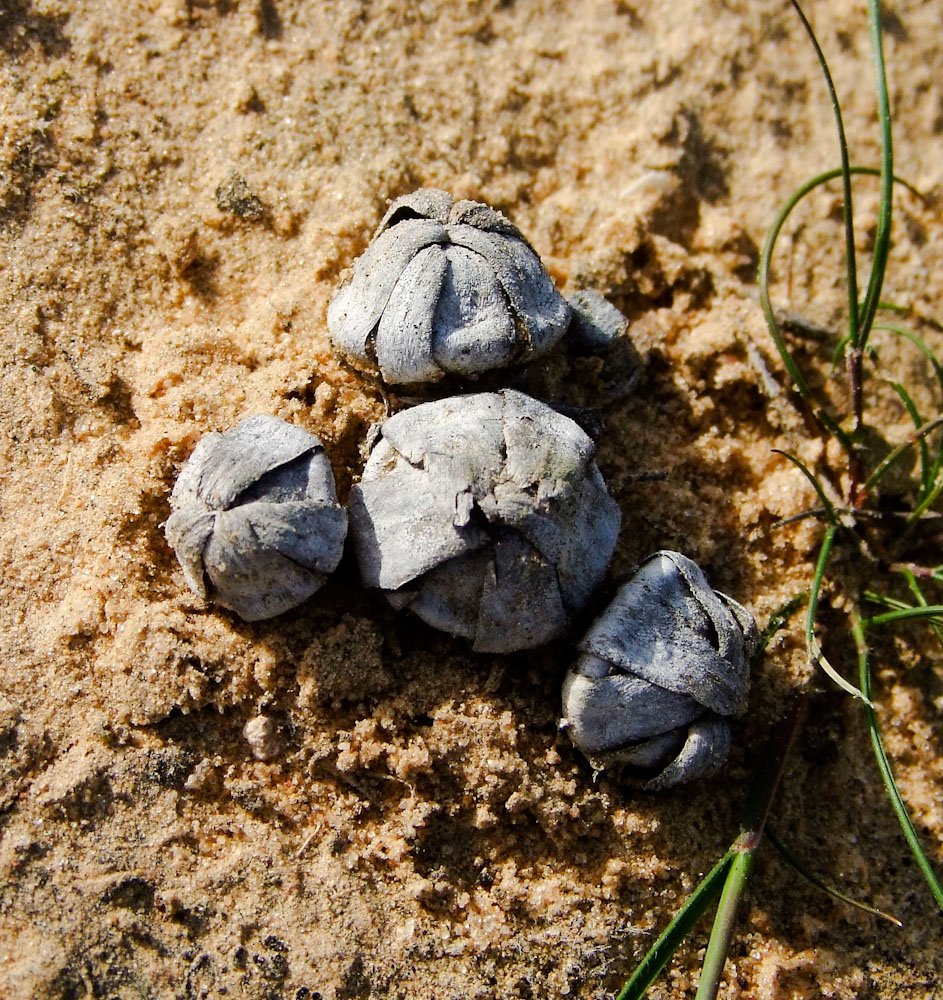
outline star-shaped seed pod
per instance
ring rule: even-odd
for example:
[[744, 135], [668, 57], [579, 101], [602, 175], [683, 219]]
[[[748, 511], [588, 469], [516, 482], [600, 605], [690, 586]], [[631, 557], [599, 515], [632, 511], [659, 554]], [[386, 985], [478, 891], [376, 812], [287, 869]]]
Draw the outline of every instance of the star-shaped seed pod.
[[431, 625], [471, 640], [476, 651], [508, 652], [537, 646], [561, 635], [585, 605], [607, 570], [618, 535], [621, 515], [593, 461], [594, 443], [571, 419], [517, 391], [450, 397], [401, 411], [383, 424], [379, 440], [350, 499], [351, 528], [364, 583], [384, 590], [395, 607], [407, 607]]
[[517, 228], [501, 213], [479, 202], [454, 200], [445, 190], [422, 189], [393, 202], [364, 254], [355, 261], [352, 276], [339, 290], [328, 307], [328, 326], [334, 348], [365, 368], [376, 370], [390, 384], [415, 385], [437, 381], [447, 374], [465, 378], [531, 359], [556, 344], [568, 326], [570, 311], [536, 254]]
[[745, 711], [749, 680], [749, 662], [758, 641], [753, 614], [732, 599], [712, 589], [696, 563], [675, 551], [659, 551], [643, 563], [587, 633], [579, 646], [582, 655], [563, 681], [563, 723], [573, 742], [598, 770], [620, 764], [630, 782], [648, 789], [664, 788], [714, 772], [725, 761], [731, 740], [728, 719]]
[[331, 466], [318, 438], [277, 418], [263, 415], [250, 417], [226, 433], [211, 433], [202, 438], [180, 473], [171, 496], [172, 513], [165, 526], [165, 535], [178, 556], [188, 586], [201, 598], [213, 600], [250, 622], [270, 618], [297, 606], [317, 591], [341, 559], [347, 527], [346, 511], [338, 503]]

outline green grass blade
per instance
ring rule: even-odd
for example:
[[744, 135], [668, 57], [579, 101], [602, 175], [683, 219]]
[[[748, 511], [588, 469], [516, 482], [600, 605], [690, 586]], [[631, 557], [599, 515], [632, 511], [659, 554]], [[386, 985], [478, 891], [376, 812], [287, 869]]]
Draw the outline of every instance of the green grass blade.
[[[924, 594], [918, 583], [914, 574], [908, 567], [903, 567], [900, 571], [907, 582], [909, 588], [917, 601], [918, 605], [925, 608], [929, 606]], [[931, 620], [930, 624], [941, 646], [943, 646], [943, 626]]]
[[861, 622], [865, 628], [874, 627], [910, 620], [928, 620], [932, 623], [943, 624], [943, 605], [927, 605], [920, 607], [905, 607], [889, 611], [872, 617]]
[[943, 492], [943, 473], [938, 471], [936, 477], [935, 482], [908, 518], [905, 528], [905, 533], [911, 529], [936, 501]]
[[[941, 436], [931, 468], [931, 480], [933, 484], [929, 492], [939, 489], [943, 478], [940, 473], [943, 472], [943, 436]], [[935, 497], [928, 501], [924, 510], [930, 507], [935, 501]], [[926, 499], [926, 493], [920, 502], [923, 503]], [[915, 516], [918, 517], [924, 512], [922, 511]]]
[[770, 617], [758, 640], [756, 648], [751, 659], [751, 667], [755, 669], [759, 664], [772, 638], [779, 632], [784, 629], [789, 619], [801, 606], [808, 596], [808, 592], [803, 592], [792, 597], [779, 607]]
[[[924, 355], [932, 367], [941, 395], [941, 402], [943, 402], [943, 366], [935, 353], [926, 343], [923, 339], [907, 329], [891, 324], [874, 324], [873, 329], [890, 332], [913, 343]], [[943, 435], [941, 435], [921, 496], [921, 502], [933, 487], [929, 484], [935, 483], [943, 469]], [[933, 502], [932, 500], [911, 520], [915, 521]]]
[[849, 340], [857, 346], [859, 342], [857, 265], [854, 242], [854, 230], [850, 164], [840, 105], [828, 64], [814, 31], [797, 0], [790, 0], [811, 42], [824, 77], [834, 115], [840, 153], [843, 194], [843, 221], [845, 233], [845, 242], [848, 308]]
[[[752, 858], [762, 840], [763, 830], [790, 751], [804, 718], [807, 695], [801, 691], [795, 698], [771, 738], [752, 781], [742, 815], [740, 833], [735, 842], [699, 885], [654, 944], [615, 1000], [640, 1000], [706, 909], [723, 889], [728, 903], [721, 903], [715, 924], [726, 922], [731, 932], [736, 901], [742, 893], [752, 864]], [[803, 594], [784, 604], [771, 618], [760, 640], [769, 640], [801, 603]], [[726, 948], [715, 944], [713, 952], [709, 944], [708, 954], [717, 966], [718, 975], [722, 971]], [[708, 982], [702, 972], [702, 983]]]
[[884, 607], [895, 609], [906, 609], [914, 606], [900, 600], [865, 589], [862, 594], [862, 598], [870, 603], [877, 604]]
[[880, 5], [878, 0], [868, 0], [867, 4], [869, 24], [871, 35], [882, 149], [880, 207], [870, 276], [860, 318], [858, 348], [863, 349], [867, 341], [879, 304], [889, 250], [892, 214], [893, 172], [893, 152], [890, 109], [889, 104], [883, 50], [882, 30], [880, 20]]
[[844, 356], [847, 346], [854, 341], [849, 333], [845, 333], [837, 342], [831, 354], [831, 364], [833, 368], [838, 366]]
[[852, 631], [857, 650], [859, 666], [859, 683], [869, 699], [865, 705], [866, 718], [876, 759], [886, 791], [912, 854], [922, 874], [939, 909], [943, 911], [943, 890], [921, 845], [895, 781], [880, 735], [875, 712], [870, 701], [871, 681], [869, 653], [865, 636], [866, 623], [856, 615], [852, 623]]
[[910, 341], [923, 353], [933, 367], [938, 386], [943, 394], [943, 367], [936, 355], [924, 340], [911, 331], [893, 324], [882, 323], [873, 325], [873, 330], [885, 330]]
[[767, 820], [780, 783], [787, 759], [805, 715], [808, 692], [800, 691], [775, 730], [757, 768], [743, 811], [740, 834], [731, 849], [734, 856], [725, 878], [724, 887], [706, 951], [696, 996], [698, 1000], [714, 1000], [718, 991], [735, 924], [736, 912], [754, 865], [755, 854], [761, 843]]
[[[943, 472], [943, 438], [942, 436], [931, 469], [931, 479], [933, 483], [930, 490], [939, 490], [941, 483], [941, 478], [940, 473]], [[935, 497], [927, 503], [925, 510], [935, 502]], [[926, 498], [926, 496], [921, 501], [922, 504]], [[915, 516], [919, 517], [920, 513]]]
[[769, 295], [769, 273], [772, 256], [777, 240], [782, 228], [792, 211], [807, 194], [820, 184], [840, 176], [841, 172], [830, 171], [825, 174], [814, 178], [799, 187], [781, 207], [768, 231], [761, 252], [758, 269], [758, 282], [761, 304], [767, 326], [789, 376], [796, 389], [805, 400], [812, 401], [812, 393], [786, 344], [781, 328], [775, 315]]
[[889, 468], [908, 450], [943, 424], [943, 414], [918, 428], [906, 441], [892, 449], [871, 474], [865, 484], [865, 491], [874, 487]]
[[878, 309], [903, 314], [909, 313], [910, 309], [908, 306], [900, 304], [882, 300], [879, 303]]
[[[926, 437], [921, 437], [918, 443], [921, 469], [919, 497], [923, 498], [932, 488], [933, 466]], [[901, 400], [917, 431], [923, 425], [924, 421], [908, 391], [901, 383], [892, 380], [891, 385]]]
[[[840, 167], [824, 172], [812, 178], [796, 189], [781, 207], [767, 233], [761, 251], [758, 268], [758, 285], [762, 309], [768, 329], [793, 384], [804, 400], [814, 404], [814, 397], [787, 345], [780, 325], [775, 315], [769, 295], [769, 281], [772, 258], [776, 243], [783, 227], [794, 209], [811, 191], [824, 184], [844, 176], [844, 170]], [[819, 409], [814, 414], [822, 425], [838, 438], [849, 453], [853, 452], [853, 444], [847, 434], [826, 411]], [[850, 175], [882, 176], [882, 171], [873, 167], [851, 166], [847, 169]], [[915, 187], [903, 178], [892, 176], [892, 182], [901, 185], [923, 202], [927, 198]]]
[[807, 479], [813, 487], [821, 502], [828, 521], [832, 525], [837, 526], [839, 522], [834, 505], [826, 495], [822, 486], [818, 479], [801, 460], [787, 452], [777, 449], [772, 449], [774, 453], [780, 454], [797, 467]]
[[811, 588], [806, 618], [805, 632], [807, 651], [811, 661], [820, 667], [833, 681], [837, 685], [851, 695], [868, 703], [868, 696], [844, 678], [838, 672], [826, 659], [815, 635], [815, 627], [820, 593], [825, 571], [827, 567], [838, 526], [832, 524], [827, 528], [821, 544], [815, 572]]
[[755, 851], [736, 852], [726, 878], [703, 962], [695, 1000], [715, 1000], [717, 995], [736, 922], [736, 912], [746, 884], [755, 862]]
[[802, 863], [776, 834], [772, 828], [767, 827], [765, 832], [767, 837], [786, 862], [809, 882], [820, 890], [846, 904], [854, 907], [862, 911], [889, 921], [899, 927], [903, 926], [902, 922], [893, 915], [848, 896], [818, 877]]
[[733, 859], [732, 848], [720, 860], [697, 887], [655, 942], [615, 1000], [641, 1000], [652, 983], [693, 928], [720, 893]]

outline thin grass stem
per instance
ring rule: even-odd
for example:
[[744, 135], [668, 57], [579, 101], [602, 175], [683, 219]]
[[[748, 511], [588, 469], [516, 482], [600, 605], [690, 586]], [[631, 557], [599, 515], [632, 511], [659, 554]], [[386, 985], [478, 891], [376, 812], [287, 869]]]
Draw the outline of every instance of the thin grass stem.
[[820, 481], [801, 460], [787, 452], [777, 449], [771, 449], [776, 453], [783, 456], [800, 470], [813, 487], [822, 504], [823, 509], [829, 523], [835, 527], [839, 524], [834, 505], [825, 493]]
[[943, 624], [943, 605], [927, 605], [918, 607], [906, 607], [894, 610], [865, 619], [862, 623], [865, 628], [875, 627], [887, 624], [891, 624], [908, 620], [928, 620], [932, 623]]
[[[921, 507], [911, 518], [912, 523], [934, 502], [943, 486], [943, 479], [940, 474], [943, 469], [943, 435], [941, 435], [934, 459], [925, 477]], [[938, 386], [943, 397], [943, 367], [936, 355], [923, 340], [912, 332], [892, 324], [874, 325], [874, 329], [889, 331], [912, 342], [924, 355], [932, 366]], [[923, 450], [928, 447], [924, 438], [921, 446]], [[927, 496], [936, 489], [936, 493], [927, 501]]]
[[810, 592], [810, 597], [806, 615], [805, 633], [807, 650], [811, 662], [817, 665], [831, 678], [833, 682], [848, 693], [859, 699], [867, 701], [867, 696], [843, 677], [829, 662], [824, 655], [815, 634], [815, 628], [820, 594], [825, 572], [827, 568], [837, 531], [837, 524], [829, 524], [823, 537]]
[[849, 336], [854, 346], [858, 345], [858, 298], [857, 265], [854, 241], [854, 229], [850, 163], [840, 104], [827, 61], [811, 25], [797, 0], [790, 0], [811, 42], [824, 77], [834, 116], [840, 154], [843, 195], [843, 221], [845, 233], [845, 246], [847, 283]]
[[912, 854], [939, 909], [943, 912], [943, 890], [921, 845], [898, 788], [884, 748], [877, 722], [876, 714], [870, 700], [871, 688], [870, 656], [865, 634], [866, 623], [856, 612], [852, 620], [852, 631], [857, 651], [859, 670], [859, 682], [868, 699], [864, 706], [873, 749], [886, 791]]
[[[943, 394], [943, 367], [936, 355], [923, 340], [911, 331], [893, 324], [882, 323], [873, 325], [872, 329], [889, 332], [908, 340], [914, 344], [928, 360], [933, 368], [937, 383]], [[888, 308], [883, 303], [881, 308]]]
[[[780, 780], [787, 756], [798, 732], [805, 709], [806, 697], [804, 693], [795, 698], [790, 710], [770, 744], [762, 766], [756, 773], [745, 805], [739, 837], [697, 887], [652, 946], [615, 1000], [640, 1000], [709, 906], [720, 893], [726, 882], [731, 868], [737, 856], [755, 851], [760, 842], [768, 814]], [[755, 667], [772, 638], [784, 625], [801, 604], [805, 594], [799, 594], [784, 603], [772, 616], [761, 634], [752, 661]]]
[[[843, 351], [847, 343], [846, 358], [855, 430], [860, 431], [863, 424], [863, 386], [862, 353], [863, 341], [859, 327], [858, 288], [850, 165], [840, 106], [826, 58], [820, 47], [813, 29], [796, 0], [791, 1], [811, 41], [824, 76], [834, 114], [841, 160], [841, 173], [843, 192], [843, 226], [845, 235], [846, 269], [846, 288], [848, 300], [848, 336], [842, 339]], [[851, 499], [857, 503], [857, 488], [860, 481], [860, 464], [856, 456], [851, 456], [852, 478]]]
[[[933, 469], [930, 456], [929, 446], [925, 436], [920, 438], [918, 443], [920, 459], [920, 495], [926, 495], [932, 488], [932, 481]], [[924, 422], [910, 394], [901, 383], [892, 380], [890, 384], [897, 394], [908, 413], [916, 429], [920, 429]]]
[[907, 314], [910, 310], [908, 306], [883, 300], [879, 302], [879, 309], [894, 312], [901, 314]]
[[879, 303], [889, 251], [892, 215], [893, 163], [893, 151], [891, 121], [883, 48], [883, 40], [880, 19], [880, 5], [878, 0], [867, 0], [868, 19], [871, 36], [878, 105], [878, 114], [881, 131], [881, 186], [879, 215], [872, 260], [871, 272], [860, 317], [858, 347], [862, 351], [867, 342]]
[[884, 607], [896, 609], [904, 609], [914, 607], [905, 602], [870, 590], [865, 590], [862, 594], [862, 599], [867, 601]]
[[[837, 507], [833, 509], [840, 519], [851, 519], [855, 521], [890, 522], [912, 519], [912, 512], [891, 510], [874, 510], [863, 508]], [[826, 514], [825, 508], [814, 508], [795, 514], [775, 522], [769, 527], [776, 529], [811, 518], [824, 518]], [[925, 522], [943, 520], [943, 513], [922, 511], [917, 519]]]
[[901, 458], [904, 453], [918, 442], [943, 424], [943, 414], [924, 424], [911, 434], [908, 440], [893, 448], [871, 474], [865, 483], [864, 490], [868, 491], [874, 487], [893, 464]]
[[919, 520], [937, 500], [943, 491], [943, 472], [938, 472], [934, 484], [915, 508], [908, 518], [904, 530], [905, 534], [910, 531]]
[[812, 518], [821, 518], [827, 514], [824, 508], [814, 508], [809, 510], [798, 513], [779, 520], [775, 522], [771, 525], [771, 529], [777, 529]]
[[[908, 568], [904, 567], [901, 572], [907, 582], [909, 588], [920, 606], [925, 608], [929, 606], [924, 594], [917, 581], [915, 574]], [[943, 646], [943, 626], [931, 620], [930, 625], [934, 632], [939, 643]]]
[[778, 836], [772, 828], [767, 827], [766, 836], [786, 862], [813, 885], [834, 898], [844, 903], [862, 911], [889, 921], [899, 927], [903, 926], [902, 922], [893, 915], [855, 899], [847, 895], [818, 877], [805, 866]]

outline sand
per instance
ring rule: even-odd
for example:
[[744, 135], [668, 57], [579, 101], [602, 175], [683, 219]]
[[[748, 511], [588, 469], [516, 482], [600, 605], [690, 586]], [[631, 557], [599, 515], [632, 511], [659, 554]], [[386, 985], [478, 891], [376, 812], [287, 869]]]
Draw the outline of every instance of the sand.
[[[325, 327], [326, 304], [393, 197], [427, 184], [498, 206], [526, 233], [561, 289], [598, 288], [625, 311], [644, 368], [633, 393], [614, 401], [600, 359], [554, 354], [523, 379], [533, 392], [599, 411], [598, 463], [624, 514], [613, 579], [659, 547], [681, 549], [761, 620], [808, 584], [822, 527], [808, 520], [774, 531], [772, 524], [817, 503], [803, 476], [772, 448], [788, 449], [825, 474], [839, 459], [800, 415], [764, 326], [754, 279], [758, 248], [779, 204], [807, 177], [838, 164], [832, 117], [814, 56], [787, 4], [764, 2], [382, 2], [9, 0], [0, 7], [0, 378], [0, 996], [7, 998], [488, 998], [613, 995], [677, 906], [733, 839], [751, 770], [794, 688], [810, 683], [816, 691], [771, 822], [818, 874], [903, 920], [897, 930], [816, 892], [764, 847], [728, 963], [724, 997], [943, 997], [941, 924], [880, 789], [859, 705], [810, 671], [796, 624], [770, 647], [724, 773], [673, 793], [638, 794], [611, 775], [598, 780], [556, 726], [568, 645], [512, 656], [477, 655], [361, 589], [353, 559], [302, 609], [253, 626], [192, 596], [162, 532], [175, 476], [201, 435], [270, 412], [322, 437], [343, 498], [361, 471], [368, 427], [404, 402], [332, 358]], [[900, 194], [885, 298], [908, 308], [907, 324], [942, 351], [943, 41], [937, 4], [903, 0], [884, 17], [898, 170], [930, 199]], [[878, 645], [876, 698], [903, 790], [937, 871], [943, 861], [943, 666], [926, 628], [912, 628]], [[773, 296], [805, 325], [803, 359], [838, 407], [843, 390], [809, 328], [837, 338], [844, 304], [839, 190], [826, 188], [812, 196], [783, 234]], [[817, 2], [808, 10], [831, 61], [855, 162], [877, 165], [879, 152], [866, 17], [858, 4]], [[889, 378], [906, 378], [924, 414], [940, 411], [925, 363], [905, 344], [885, 334], [876, 340]], [[692, 997], [708, 928], [701, 926], [651, 995]], [[904, 440], [910, 421], [888, 384], [873, 379], [874, 419], [888, 442]], [[850, 671], [840, 586], [826, 593], [829, 655]], [[861, 250], [873, 240], [878, 189], [866, 179], [856, 188]]]

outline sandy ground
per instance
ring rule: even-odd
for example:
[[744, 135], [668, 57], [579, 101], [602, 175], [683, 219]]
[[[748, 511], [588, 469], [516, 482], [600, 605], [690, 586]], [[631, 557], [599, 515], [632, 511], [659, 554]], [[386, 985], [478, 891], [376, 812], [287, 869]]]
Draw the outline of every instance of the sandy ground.
[[[819, 530], [811, 521], [773, 532], [772, 523], [815, 503], [801, 475], [770, 449], [788, 448], [822, 471], [833, 458], [798, 416], [762, 322], [754, 281], [757, 248], [777, 207], [804, 178], [838, 163], [829, 107], [813, 56], [788, 5], [768, 0], [422, 2], [262, 0], [1, 0], [0, 53], [0, 428], [0, 994], [5, 998], [474, 998], [611, 996], [683, 897], [731, 841], [753, 764], [791, 689], [809, 676], [795, 636], [777, 639], [757, 679], [725, 773], [673, 794], [639, 794], [592, 773], [556, 727], [566, 647], [507, 657], [478, 655], [362, 591], [351, 558], [322, 592], [296, 612], [254, 626], [200, 603], [189, 592], [161, 530], [174, 477], [201, 435], [264, 411], [316, 432], [329, 448], [342, 497], [363, 466], [362, 439], [386, 404], [375, 386], [331, 358], [324, 325], [327, 301], [393, 197], [428, 184], [501, 207], [528, 236], [562, 289], [597, 287], [626, 311], [645, 372], [633, 395], [603, 408], [598, 461], [624, 516], [614, 575], [663, 546], [699, 559], [713, 582], [765, 617], [808, 583]], [[943, 997], [942, 928], [881, 793], [858, 706], [820, 681], [820, 689], [773, 814], [774, 825], [823, 877], [901, 917], [900, 931], [817, 894], [767, 850], [762, 854], [728, 967], [724, 997]], [[898, 170], [932, 198], [928, 205], [901, 195], [886, 298], [911, 308], [909, 323], [939, 349], [943, 273], [943, 29], [939, 4], [902, 0], [885, 15]], [[880, 647], [879, 707], [907, 799], [937, 868], [943, 860], [943, 687], [940, 654], [916, 630]], [[837, 331], [843, 304], [838, 191], [814, 195], [784, 236], [775, 298], [809, 323]], [[878, 163], [866, 19], [859, 5], [840, 0], [809, 7], [842, 95], [855, 162]], [[593, 408], [607, 397], [600, 361], [556, 354], [529, 376], [531, 390]], [[651, 995], [692, 996], [707, 929], [701, 929]], [[937, 411], [920, 357], [885, 340], [882, 359], [909, 379], [925, 412]], [[261, 712], [279, 727], [271, 761], [256, 760], [241, 730]], [[888, 388], [874, 384], [886, 438], [901, 441], [909, 422]], [[861, 247], [874, 235], [875, 185], [860, 184]]]

